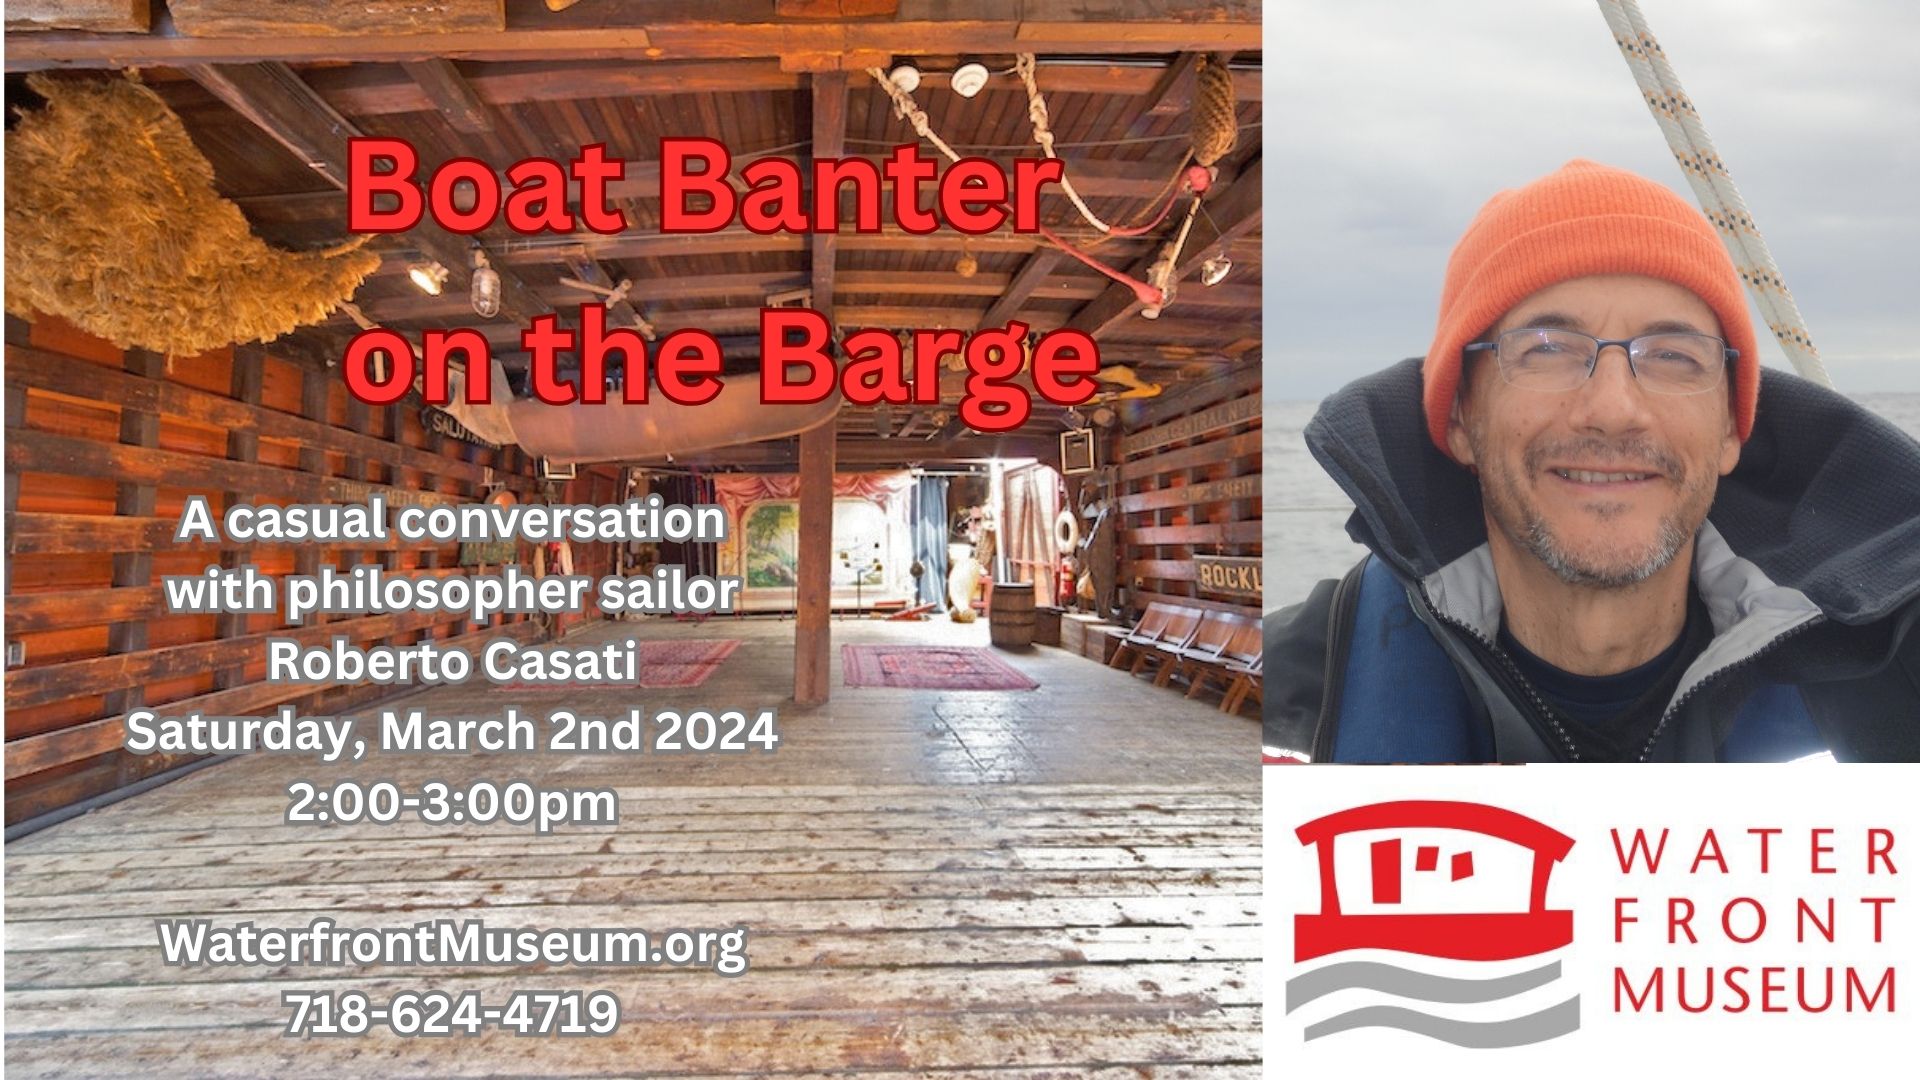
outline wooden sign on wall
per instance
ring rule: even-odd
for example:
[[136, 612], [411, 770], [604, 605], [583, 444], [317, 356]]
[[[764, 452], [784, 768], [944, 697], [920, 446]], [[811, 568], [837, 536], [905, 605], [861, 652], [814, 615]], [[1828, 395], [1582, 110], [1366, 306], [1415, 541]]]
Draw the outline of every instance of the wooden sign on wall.
[[1256, 557], [1203, 556], [1194, 556], [1194, 578], [1202, 591], [1258, 600], [1262, 595], [1261, 559]]
[[1190, 415], [1183, 416], [1124, 438], [1122, 456], [1129, 458], [1178, 442], [1192, 439], [1210, 432], [1253, 421], [1261, 416], [1261, 400], [1258, 392], [1239, 397]]
[[422, 406], [420, 416], [422, 424], [427, 430], [447, 437], [481, 446], [490, 449], [500, 449], [500, 444], [485, 439], [472, 431], [451, 414], [432, 406]]

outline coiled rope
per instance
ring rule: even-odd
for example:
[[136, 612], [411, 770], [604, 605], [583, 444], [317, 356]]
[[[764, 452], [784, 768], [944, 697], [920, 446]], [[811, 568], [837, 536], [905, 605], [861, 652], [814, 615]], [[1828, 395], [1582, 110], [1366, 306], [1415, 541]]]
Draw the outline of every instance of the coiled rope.
[[1197, 164], [1210, 167], [1232, 150], [1237, 141], [1236, 105], [1231, 76], [1225, 66], [1203, 56], [1196, 71], [1196, 89], [1192, 155]]
[[1792, 297], [1766, 245], [1691, 102], [1633, 0], [1598, 0], [1599, 6], [1647, 104], [1709, 220], [1713, 222], [1764, 318], [1796, 370], [1805, 377], [1831, 387], [1831, 380]]

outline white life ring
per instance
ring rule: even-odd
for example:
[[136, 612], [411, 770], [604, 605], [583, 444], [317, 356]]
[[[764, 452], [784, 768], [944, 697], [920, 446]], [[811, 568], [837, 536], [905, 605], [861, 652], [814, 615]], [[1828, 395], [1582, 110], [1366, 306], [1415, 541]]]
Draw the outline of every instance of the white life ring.
[[1054, 524], [1054, 535], [1057, 551], [1063, 554], [1073, 551], [1078, 543], [1079, 531], [1078, 522], [1070, 511], [1062, 510], [1056, 518]]

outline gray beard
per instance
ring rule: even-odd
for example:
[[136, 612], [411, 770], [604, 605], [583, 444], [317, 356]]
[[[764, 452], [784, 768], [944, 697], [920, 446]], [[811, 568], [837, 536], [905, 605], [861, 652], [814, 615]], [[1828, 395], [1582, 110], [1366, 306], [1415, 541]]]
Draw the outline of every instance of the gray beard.
[[1695, 531], [1688, 531], [1672, 518], [1663, 519], [1659, 525], [1654, 542], [1638, 559], [1626, 565], [1609, 568], [1583, 564], [1561, 547], [1544, 521], [1529, 515], [1520, 536], [1512, 536], [1564, 584], [1607, 590], [1624, 589], [1644, 582], [1669, 566], [1693, 537]]

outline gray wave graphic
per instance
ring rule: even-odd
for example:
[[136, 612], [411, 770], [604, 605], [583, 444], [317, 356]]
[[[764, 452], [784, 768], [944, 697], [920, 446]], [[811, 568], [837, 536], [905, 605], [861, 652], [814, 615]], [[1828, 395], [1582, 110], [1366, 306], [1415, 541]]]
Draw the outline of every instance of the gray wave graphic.
[[1306, 1028], [1305, 1041], [1363, 1027], [1384, 1027], [1404, 1030], [1462, 1047], [1477, 1049], [1505, 1048], [1540, 1042], [1571, 1033], [1580, 1027], [1579, 1000], [1577, 996], [1530, 1015], [1496, 1022], [1461, 1021], [1436, 1017], [1410, 1009], [1394, 1006], [1375, 1006], [1352, 1010]]
[[1492, 979], [1467, 979], [1415, 972], [1386, 963], [1359, 961], [1337, 963], [1299, 975], [1286, 982], [1286, 1009], [1287, 1013], [1328, 994], [1351, 988], [1363, 988], [1412, 999], [1438, 1003], [1477, 1003], [1503, 999], [1547, 984], [1559, 978], [1562, 966], [1558, 960], [1538, 968]]

